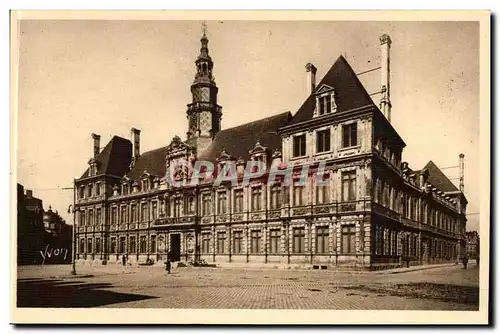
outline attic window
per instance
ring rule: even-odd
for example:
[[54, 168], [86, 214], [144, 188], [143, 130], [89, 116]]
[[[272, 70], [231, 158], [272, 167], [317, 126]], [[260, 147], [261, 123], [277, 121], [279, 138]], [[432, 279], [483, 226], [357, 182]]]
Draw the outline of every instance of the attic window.
[[322, 116], [336, 111], [337, 108], [335, 100], [335, 93], [334, 88], [326, 85], [321, 85], [318, 89], [316, 95], [316, 106], [315, 114], [318, 116]]
[[332, 96], [329, 95], [325, 96], [319, 97], [319, 115], [323, 115], [331, 112], [331, 97]]

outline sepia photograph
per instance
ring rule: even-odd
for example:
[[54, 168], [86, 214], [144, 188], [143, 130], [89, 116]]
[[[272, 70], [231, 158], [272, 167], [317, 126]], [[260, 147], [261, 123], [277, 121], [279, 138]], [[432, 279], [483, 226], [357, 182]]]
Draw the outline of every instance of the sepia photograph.
[[396, 323], [405, 320], [422, 324], [488, 323], [490, 142], [489, 11], [454, 12], [264, 12], [36, 12], [11, 11], [12, 179], [13, 212], [11, 216], [12, 250], [13, 323], [93, 323]]

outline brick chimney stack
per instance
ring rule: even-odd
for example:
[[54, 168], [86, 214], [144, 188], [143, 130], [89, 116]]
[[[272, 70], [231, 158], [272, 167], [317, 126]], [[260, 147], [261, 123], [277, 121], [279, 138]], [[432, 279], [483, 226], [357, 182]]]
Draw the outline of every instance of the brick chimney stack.
[[307, 87], [307, 93], [309, 97], [314, 91], [316, 87], [316, 76], [317, 68], [312, 64], [307, 62], [306, 67], [307, 79], [306, 83]]
[[140, 155], [140, 130], [135, 128], [131, 128], [131, 139], [133, 146], [133, 155], [132, 153], [133, 160], [136, 160]]
[[100, 152], [100, 135], [99, 135], [92, 133], [93, 145], [93, 156], [95, 159]]
[[391, 121], [391, 107], [392, 107], [390, 99], [390, 49], [392, 42], [388, 35], [385, 34], [380, 37], [381, 49], [381, 91], [380, 110], [386, 117], [389, 122]]

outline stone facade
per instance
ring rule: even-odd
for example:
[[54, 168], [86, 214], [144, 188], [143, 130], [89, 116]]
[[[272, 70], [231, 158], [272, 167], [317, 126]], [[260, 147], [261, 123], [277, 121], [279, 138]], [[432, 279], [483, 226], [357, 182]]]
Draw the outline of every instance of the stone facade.
[[[413, 170], [401, 159], [405, 145], [387, 118], [371, 100], [345, 59], [341, 56], [317, 86], [313, 82], [311, 94], [295, 114], [286, 113], [225, 130], [220, 130], [221, 108], [217, 103], [217, 88], [212, 77], [213, 63], [208, 54], [208, 39], [203, 35], [201, 52], [196, 62], [196, 76], [192, 86], [193, 102], [188, 105], [188, 137], [185, 142], [176, 136], [169, 146], [141, 154], [134, 148], [140, 144], [116, 136], [102, 152], [96, 152], [86, 172], [75, 183], [77, 234], [77, 258], [81, 261], [101, 263], [119, 263], [124, 253], [130, 263], [163, 262], [169, 250], [174, 261], [228, 265], [285, 267], [344, 268], [372, 270], [420, 264], [455, 261], [464, 248], [466, 198], [431, 161], [422, 170]], [[305, 185], [270, 184], [267, 173], [251, 180], [249, 184], [225, 182], [215, 187], [213, 179], [205, 179], [195, 186], [174, 186], [168, 182], [173, 166], [178, 166], [172, 173], [176, 181], [187, 181], [194, 176], [189, 172], [198, 160], [212, 161], [220, 172], [226, 161], [234, 161], [237, 166], [238, 182], [244, 179], [244, 167], [247, 161], [262, 161], [268, 166], [293, 165], [293, 180], [298, 179], [302, 165], [311, 165]], [[325, 164], [324, 179], [328, 186], [317, 186], [315, 166], [321, 161]]]

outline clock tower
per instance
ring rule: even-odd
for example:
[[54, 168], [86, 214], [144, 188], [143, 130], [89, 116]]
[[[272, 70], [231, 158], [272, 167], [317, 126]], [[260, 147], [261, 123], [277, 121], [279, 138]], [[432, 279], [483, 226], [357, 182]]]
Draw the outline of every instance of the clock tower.
[[203, 27], [203, 35], [201, 39], [201, 47], [199, 56], [195, 62], [196, 68], [195, 80], [191, 86], [192, 99], [192, 103], [187, 105], [188, 130], [187, 135], [187, 144], [195, 148], [198, 155], [204, 151], [210, 144], [215, 136], [220, 130], [222, 112], [221, 114], [222, 107], [217, 104], [218, 87], [216, 86], [215, 79], [212, 74], [214, 63], [209, 55], [208, 44], [209, 41], [206, 35], [206, 26], [204, 22]]

